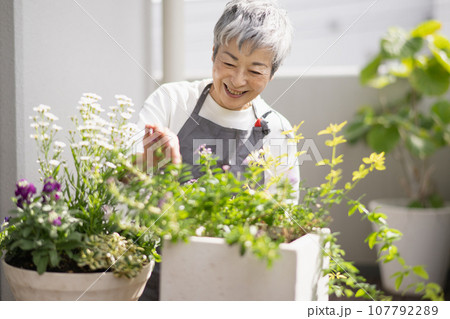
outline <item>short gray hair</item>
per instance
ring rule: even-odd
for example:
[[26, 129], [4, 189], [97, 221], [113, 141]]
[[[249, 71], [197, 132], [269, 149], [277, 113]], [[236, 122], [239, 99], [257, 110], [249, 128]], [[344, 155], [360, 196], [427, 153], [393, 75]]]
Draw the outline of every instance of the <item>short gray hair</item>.
[[214, 30], [214, 47], [213, 58], [215, 59], [217, 53], [220, 45], [227, 45], [230, 40], [236, 39], [240, 51], [243, 44], [248, 40], [253, 49], [268, 48], [274, 53], [272, 64], [271, 76], [275, 73], [290, 50], [292, 39], [293, 29], [285, 10], [282, 10], [275, 1], [245, 0], [235, 0], [228, 2], [222, 15], [216, 24]]

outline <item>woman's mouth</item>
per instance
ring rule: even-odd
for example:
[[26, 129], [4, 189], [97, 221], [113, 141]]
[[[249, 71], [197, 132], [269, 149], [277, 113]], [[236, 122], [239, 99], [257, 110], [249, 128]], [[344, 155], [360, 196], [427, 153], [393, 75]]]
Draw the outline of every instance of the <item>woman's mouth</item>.
[[225, 84], [224, 83], [225, 90], [229, 96], [234, 97], [232, 98], [236, 98], [240, 97], [248, 91], [236, 91], [231, 89]]

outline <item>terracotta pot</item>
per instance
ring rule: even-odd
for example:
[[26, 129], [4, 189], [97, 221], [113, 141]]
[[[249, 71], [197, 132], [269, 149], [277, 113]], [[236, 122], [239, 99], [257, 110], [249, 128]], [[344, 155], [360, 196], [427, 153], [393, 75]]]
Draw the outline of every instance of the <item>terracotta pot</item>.
[[46, 272], [40, 275], [35, 271], [22, 269], [9, 265], [2, 259], [2, 264], [4, 272], [12, 292], [16, 300], [50, 301], [102, 300], [106, 301], [121, 300], [133, 301], [138, 299], [141, 295], [154, 267], [154, 261], [144, 267], [137, 277], [129, 279], [127, 278], [117, 278], [111, 273], [66, 273]]
[[[400, 230], [403, 234], [402, 239], [393, 243], [398, 247], [399, 255], [405, 259], [406, 264], [411, 266], [420, 265], [425, 265], [425, 268], [429, 275], [429, 281], [437, 283], [443, 287], [446, 282], [446, 275], [449, 268], [450, 260], [450, 206], [436, 209], [432, 208], [407, 208], [408, 199], [383, 199], [370, 202], [369, 207], [372, 210], [378, 207], [378, 211], [387, 215], [387, 222], [390, 227]], [[395, 289], [395, 278], [391, 278], [392, 274], [402, 269], [398, 263], [394, 261], [387, 263], [380, 263], [380, 269], [382, 284], [385, 289], [391, 293], [399, 293]], [[399, 291], [402, 291], [411, 284], [423, 280], [414, 273], [404, 278]], [[407, 293], [413, 294], [412, 290]]]
[[240, 255], [238, 246], [229, 246], [222, 238], [191, 237], [189, 242], [172, 243], [165, 240], [162, 251], [161, 278], [161, 300], [328, 300], [328, 277], [322, 275], [322, 269], [328, 267], [329, 258], [322, 255], [323, 239], [329, 233], [329, 229], [323, 229], [319, 233], [306, 235], [288, 244], [280, 244], [280, 250], [281, 258], [274, 261], [272, 268], [268, 269], [266, 262], [259, 260], [249, 250], [244, 256]]

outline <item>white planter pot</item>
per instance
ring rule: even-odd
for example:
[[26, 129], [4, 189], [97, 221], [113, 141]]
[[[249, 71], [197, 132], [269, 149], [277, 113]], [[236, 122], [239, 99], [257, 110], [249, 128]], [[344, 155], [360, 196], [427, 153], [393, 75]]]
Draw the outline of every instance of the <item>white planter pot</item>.
[[268, 269], [266, 262], [259, 260], [249, 250], [244, 256], [240, 255], [238, 246], [230, 246], [221, 238], [191, 237], [189, 243], [165, 241], [162, 250], [161, 279], [160, 283], [161, 287], [160, 296], [161, 300], [320, 300], [324, 301], [328, 300], [328, 277], [322, 275], [322, 269], [328, 267], [329, 258], [322, 255], [323, 239], [329, 233], [329, 229], [323, 229], [320, 233], [306, 235], [288, 244], [280, 244], [281, 258], [275, 260], [272, 268]]
[[[429, 208], [425, 209], [407, 208], [408, 199], [385, 199], [373, 201], [369, 205], [370, 209], [372, 210], [378, 207], [378, 211], [387, 215], [387, 222], [390, 227], [400, 230], [403, 234], [402, 239], [394, 243], [398, 248], [401, 257], [405, 259], [406, 264], [411, 266], [420, 265], [426, 265], [426, 270], [429, 275], [429, 281], [437, 283], [443, 287], [445, 284], [446, 275], [449, 268], [450, 256], [450, 207], [446, 207], [438, 209]], [[382, 284], [385, 289], [391, 293], [395, 293], [395, 278], [391, 278], [392, 274], [402, 269], [398, 263], [394, 261], [387, 263], [380, 263], [380, 268]], [[420, 279], [414, 273], [404, 278], [404, 279], [399, 291], [403, 291], [408, 285], [418, 281]], [[413, 294], [412, 290], [407, 293]]]
[[3, 259], [2, 264], [4, 272], [12, 292], [16, 300], [43, 301], [71, 301], [80, 300], [84, 301], [97, 300], [111, 301], [116, 300], [125, 300], [130, 301], [137, 300], [141, 295], [154, 267], [154, 261], [144, 267], [138, 276], [132, 279], [122, 278], [117, 278], [111, 273], [64, 273], [46, 272], [40, 275], [35, 271], [22, 269], [8, 265]]

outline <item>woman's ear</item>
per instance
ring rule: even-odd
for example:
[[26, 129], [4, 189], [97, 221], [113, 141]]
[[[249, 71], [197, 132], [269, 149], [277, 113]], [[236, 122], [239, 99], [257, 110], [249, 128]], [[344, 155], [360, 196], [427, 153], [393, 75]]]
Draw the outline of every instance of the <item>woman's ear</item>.
[[215, 47], [213, 44], [212, 51], [212, 56], [211, 59], [213, 63], [215, 59], [214, 51], [215, 53]]

